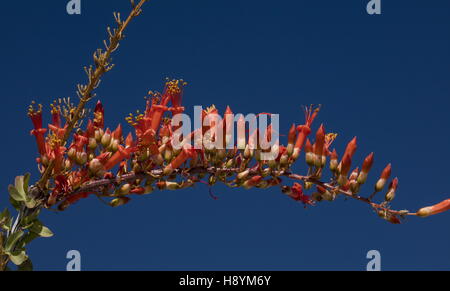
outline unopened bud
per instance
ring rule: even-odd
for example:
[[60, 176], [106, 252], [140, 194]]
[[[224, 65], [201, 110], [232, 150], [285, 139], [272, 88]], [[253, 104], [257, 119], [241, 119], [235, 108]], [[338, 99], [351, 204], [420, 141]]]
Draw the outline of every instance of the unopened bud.
[[127, 184], [122, 185], [118, 190], [116, 194], [121, 195], [125, 195], [129, 194], [131, 189], [131, 185], [129, 183], [125, 183]]
[[119, 140], [115, 139], [112, 139], [111, 141], [110, 148], [112, 152], [116, 152], [118, 150], [119, 144]]
[[306, 163], [310, 166], [314, 166], [315, 162], [314, 163], [315, 158], [313, 153], [311, 152], [306, 152], [305, 157]]
[[107, 133], [106, 133], [102, 136], [101, 141], [101, 143], [104, 148], [106, 148], [110, 145], [111, 141], [111, 134]]
[[171, 149], [167, 148], [164, 152], [164, 160], [168, 163], [170, 162], [173, 156], [173, 151]]
[[73, 164], [71, 160], [67, 159], [64, 161], [64, 167], [66, 170], [70, 170], [72, 168]]
[[362, 171], [361, 171], [358, 176], [357, 181], [360, 185], [364, 184], [366, 182], [368, 175], [368, 174]]
[[166, 189], [171, 190], [176, 190], [180, 188], [179, 186], [181, 186], [176, 182], [166, 182]]
[[425, 208], [421, 208], [418, 212], [417, 210], [417, 216], [422, 217], [426, 217], [431, 215], [432, 213], [432, 207], [423, 207]]
[[130, 200], [130, 198], [128, 197], [120, 197], [113, 199], [110, 203], [109, 202], [110, 206], [115, 207], [121, 206], [128, 203]]
[[384, 187], [386, 183], [386, 179], [380, 178], [375, 185], [375, 191], [377, 192], [381, 191]]
[[91, 160], [89, 164], [89, 170], [94, 174], [103, 169], [103, 165], [102, 164], [99, 160], [95, 158], [96, 159]]
[[347, 184], [348, 180], [346, 176], [341, 174], [340, 174], [337, 181], [340, 186], [345, 186]]
[[97, 142], [101, 142], [102, 137], [104, 133], [102, 129], [99, 129], [95, 131], [94, 136]]
[[75, 160], [76, 158], [76, 153], [77, 155], [76, 149], [72, 147], [73, 148], [70, 148], [67, 154], [68, 154], [68, 156], [71, 160]]
[[85, 152], [78, 152], [76, 155], [76, 163], [80, 165], [84, 165], [87, 162], [88, 158], [87, 153]]
[[350, 180], [350, 189], [353, 194], [357, 194], [359, 192], [360, 188], [360, 184], [355, 180]]
[[280, 159], [280, 164], [281, 166], [285, 166], [289, 163], [288, 162], [289, 159], [287, 154], [283, 154]]
[[96, 138], [91, 138], [89, 139], [88, 148], [91, 149], [95, 149], [97, 147], [97, 143], [95, 139]]
[[304, 185], [304, 189], [308, 190], [312, 188], [314, 184], [311, 182], [305, 182]]
[[216, 176], [212, 175], [210, 175], [208, 181], [209, 185], [213, 185], [215, 184], [217, 180]]
[[389, 190], [387, 194], [385, 196], [385, 201], [389, 202], [393, 200], [395, 197], [395, 190]]

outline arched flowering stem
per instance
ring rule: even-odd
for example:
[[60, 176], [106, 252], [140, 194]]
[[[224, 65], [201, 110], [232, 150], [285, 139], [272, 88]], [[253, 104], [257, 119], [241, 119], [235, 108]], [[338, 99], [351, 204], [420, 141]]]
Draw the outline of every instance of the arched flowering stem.
[[[125, 21], [121, 21], [120, 14], [114, 14], [117, 26], [112, 32], [109, 28], [109, 43], [105, 43], [106, 51], [97, 50], [94, 56], [94, 67], [85, 68], [88, 78], [88, 84], [78, 86], [79, 103], [75, 106], [67, 99], [59, 100], [51, 105], [51, 124], [44, 126], [43, 106], [32, 104], [28, 112], [33, 125], [31, 133], [36, 139], [38, 156], [36, 162], [41, 175], [35, 184], [29, 186], [30, 175], [16, 177], [14, 185], [9, 186], [10, 202], [19, 214], [14, 218], [7, 209], [0, 213], [0, 270], [6, 270], [10, 261], [23, 270], [32, 268], [31, 263], [25, 251], [27, 244], [37, 237], [49, 237], [53, 233], [39, 221], [38, 216], [42, 209], [64, 210], [81, 200], [93, 195], [100, 198], [112, 207], [117, 207], [128, 203], [133, 197], [152, 193], [156, 188], [160, 190], [181, 190], [204, 182], [211, 187], [217, 183], [222, 183], [232, 188], [257, 189], [277, 188], [290, 198], [306, 207], [317, 205], [321, 201], [334, 201], [340, 196], [367, 204], [382, 218], [396, 225], [407, 216], [424, 217], [441, 213], [450, 209], [450, 199], [414, 212], [392, 209], [391, 204], [395, 197], [399, 183], [398, 178], [391, 178], [392, 170], [391, 163], [386, 166], [367, 197], [359, 194], [366, 183], [374, 162], [374, 152], [367, 155], [361, 166], [354, 163], [357, 147], [356, 136], [348, 143], [342, 155], [330, 148], [338, 135], [326, 131], [326, 126], [322, 124], [316, 128], [312, 125], [321, 107], [305, 106], [303, 123], [292, 125], [288, 133], [286, 146], [279, 141], [267, 148], [262, 145], [275, 140], [271, 134], [278, 131], [271, 123], [264, 129], [246, 129], [245, 119], [241, 115], [237, 122], [237, 140], [232, 142], [233, 112], [228, 106], [222, 116], [217, 107], [211, 106], [201, 112], [201, 126], [188, 134], [177, 132], [181, 125], [171, 123], [185, 110], [181, 103], [186, 84], [183, 80], [169, 79], [165, 82], [162, 93], [149, 92], [144, 111], [127, 117], [126, 121], [131, 125], [132, 130], [125, 138], [120, 124], [109, 129], [105, 120], [105, 111], [100, 101], [94, 106], [92, 116], [87, 115], [86, 104], [92, 98], [103, 74], [112, 68], [110, 56], [117, 49], [125, 29], [133, 18], [139, 15], [145, 0], [141, 0], [137, 5], [132, 1], [132, 11]], [[292, 168], [304, 155], [306, 166], [304, 175], [293, 172]], [[273, 153], [273, 157], [269, 160], [262, 157]], [[384, 191], [385, 196], [381, 198], [379, 193]], [[261, 113], [255, 116], [271, 114]]]

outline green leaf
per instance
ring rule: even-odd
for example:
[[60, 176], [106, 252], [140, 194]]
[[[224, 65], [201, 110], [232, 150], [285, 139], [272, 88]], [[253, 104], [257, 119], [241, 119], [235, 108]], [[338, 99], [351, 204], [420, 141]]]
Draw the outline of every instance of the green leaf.
[[3, 228], [5, 230], [10, 230], [12, 226], [12, 221], [11, 217], [7, 217], [5, 221], [1, 224], [0, 223], [1, 228]]
[[37, 238], [40, 237], [39, 235], [33, 232], [27, 232], [21, 241], [21, 247], [24, 247], [32, 241]]
[[27, 260], [20, 265], [19, 264], [18, 271], [32, 271], [33, 269], [33, 265], [30, 259], [28, 258]]
[[26, 173], [24, 176], [23, 184], [23, 188], [25, 193], [28, 193], [29, 186], [29, 182], [31, 174], [30, 173]]
[[21, 195], [22, 196], [26, 198], [26, 194], [24, 190], [24, 176], [17, 176], [15, 179], [15, 187], [16, 189]]
[[25, 201], [26, 199], [26, 197], [22, 189], [21, 193], [17, 188], [12, 185], [9, 185], [8, 190], [12, 199], [16, 201]]
[[22, 218], [22, 220], [20, 224], [24, 230], [25, 229], [29, 228], [34, 225], [32, 224], [36, 221], [40, 211], [36, 211], [31, 214]]
[[0, 224], [7, 220], [9, 217], [10, 219], [10, 214], [8, 209], [6, 207], [4, 211], [0, 213]]
[[9, 197], [10, 204], [18, 211], [20, 211], [21, 207], [21, 202], [17, 201], [11, 197]]
[[5, 246], [5, 250], [6, 252], [10, 252], [14, 247], [17, 241], [21, 238], [24, 233], [23, 231], [18, 231], [20, 232], [15, 232], [10, 235], [7, 240]]
[[20, 252], [10, 253], [9, 256], [10, 260], [16, 265], [18, 265], [18, 266], [24, 263], [28, 258], [28, 257], [25, 252], [26, 251], [18, 251]]
[[53, 232], [48, 228], [42, 225], [42, 223], [38, 221], [36, 221], [30, 229], [30, 231], [42, 237], [51, 237], [53, 236]]

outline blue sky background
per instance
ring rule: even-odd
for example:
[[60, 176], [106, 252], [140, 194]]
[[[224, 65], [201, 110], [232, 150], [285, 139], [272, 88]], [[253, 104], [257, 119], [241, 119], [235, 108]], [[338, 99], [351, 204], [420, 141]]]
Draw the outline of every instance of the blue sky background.
[[[324, 104], [316, 125], [324, 121], [327, 130], [340, 133], [335, 145], [340, 152], [354, 135], [358, 136], [360, 145], [354, 162], [360, 162], [371, 150], [377, 154], [373, 173], [379, 173], [388, 162], [393, 162], [393, 173], [401, 181], [394, 207], [414, 210], [450, 197], [448, 189], [450, 102], [450, 1], [382, 1], [383, 15], [370, 17], [365, 11], [366, 0], [338, 1], [318, 1], [154, 0], [145, 5], [143, 15], [133, 22], [114, 59], [118, 66], [104, 78], [96, 94], [105, 104], [107, 125], [114, 126], [128, 114], [144, 106], [143, 97], [149, 89], [161, 90], [165, 76], [183, 78], [189, 82], [184, 99], [185, 106], [216, 104], [223, 112], [227, 104], [236, 112], [249, 113], [268, 112], [279, 113], [282, 131], [286, 132], [292, 122], [303, 123], [302, 104]], [[391, 225], [380, 219], [363, 203], [340, 200], [308, 209], [281, 194], [277, 190], [232, 190], [219, 185], [214, 188], [219, 200], [210, 199], [206, 185], [178, 192], [156, 192], [150, 196], [138, 197], [123, 208], [111, 209], [92, 197], [61, 213], [45, 212], [41, 219], [56, 233], [53, 238], [36, 240], [30, 247], [30, 254], [37, 270], [65, 270], [67, 250], [80, 250], [83, 270], [202, 270], [364, 270], [367, 263], [366, 253], [373, 249], [381, 251], [383, 270], [450, 270], [450, 213], [425, 219], [411, 218], [402, 225]], [[86, 81], [82, 67], [91, 63], [91, 55], [106, 36], [105, 25], [112, 25], [112, 11], [129, 12], [128, 1], [82, 0], [82, 16], [68, 15], [65, 10], [66, 1], [5, 1], [1, 5], [0, 83], [2, 134], [2, 165], [0, 206], [7, 203], [7, 186], [16, 175], [31, 171], [33, 180], [38, 179], [35, 166], [36, 146], [29, 133], [31, 123], [26, 116], [26, 109], [32, 99], [48, 105], [55, 97], [75, 96], [75, 84]]]

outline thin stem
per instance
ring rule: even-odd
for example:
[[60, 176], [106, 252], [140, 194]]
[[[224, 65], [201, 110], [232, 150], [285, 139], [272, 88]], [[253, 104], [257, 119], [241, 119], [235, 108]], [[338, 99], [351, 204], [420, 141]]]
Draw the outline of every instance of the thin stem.
[[[79, 87], [78, 91], [80, 96], [80, 100], [72, 115], [72, 117], [67, 123], [67, 127], [61, 144], [65, 144], [70, 136], [75, 126], [81, 117], [86, 104], [91, 99], [93, 90], [96, 89], [104, 73], [112, 69], [112, 65], [109, 63], [111, 55], [118, 47], [120, 40], [124, 37], [123, 33], [133, 18], [137, 17], [141, 12], [141, 8], [147, 0], [141, 0], [136, 6], [133, 2], [133, 8], [127, 18], [123, 23], [120, 19], [120, 14], [115, 14], [118, 27], [110, 37], [110, 43], [107, 47], [105, 52], [100, 55], [94, 55], [94, 59], [99, 62], [96, 62], [97, 67], [93, 73], [89, 75], [89, 80], [87, 85]], [[52, 161], [45, 170], [37, 184], [40, 188], [44, 189], [48, 179], [50, 178], [54, 165], [54, 161]]]
[[[284, 176], [294, 180], [299, 180], [312, 183], [326, 188], [334, 192], [337, 192], [347, 197], [370, 205], [372, 208], [385, 211], [393, 215], [417, 215], [414, 213], [406, 213], [388, 208], [380, 204], [375, 203], [371, 199], [355, 194], [319, 180], [311, 176], [304, 176], [281, 170], [273, 173], [274, 176]], [[108, 179], [103, 179], [87, 182], [72, 192], [65, 195], [65, 197], [84, 192], [94, 192], [103, 187], [118, 184], [131, 182], [138, 179], [153, 178], [159, 179], [163, 177], [163, 169], [156, 169], [149, 172], [143, 173], [136, 173], [132, 172], [123, 175]], [[236, 174], [242, 171], [238, 168], [225, 168], [209, 167], [205, 168], [201, 167], [197, 167], [188, 170], [187, 172], [180, 169], [175, 170], [173, 174], [185, 175], [186, 173], [191, 174], [198, 174], [202, 173], [207, 174], [213, 174], [221, 173]], [[250, 169], [249, 176], [257, 175], [260, 173], [258, 169]]]

